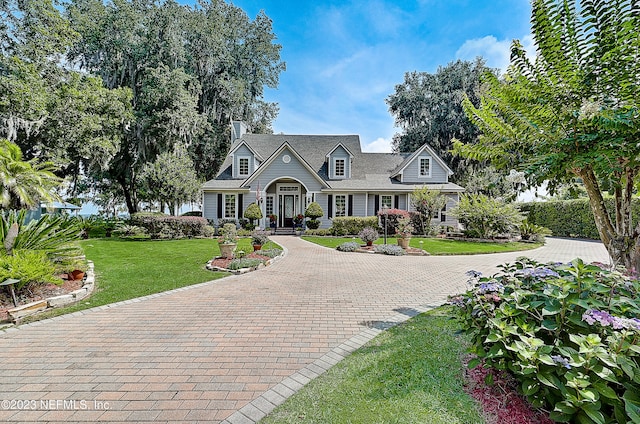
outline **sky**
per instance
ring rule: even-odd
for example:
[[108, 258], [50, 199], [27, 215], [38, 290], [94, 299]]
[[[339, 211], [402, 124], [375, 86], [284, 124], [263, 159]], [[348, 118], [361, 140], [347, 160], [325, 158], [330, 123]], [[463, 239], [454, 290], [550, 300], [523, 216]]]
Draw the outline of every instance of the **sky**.
[[531, 44], [529, 19], [531, 9], [529, 0], [409, 0], [405, 1], [363, 0], [340, 1], [334, 0], [232, 0], [233, 5], [241, 8], [253, 19], [262, 9], [273, 22], [273, 31], [282, 47], [281, 58], [287, 64], [277, 89], [265, 88], [265, 100], [279, 104], [280, 112], [273, 125], [274, 133], [297, 134], [358, 134], [365, 152], [390, 152], [393, 134], [402, 131], [394, 125], [394, 119], [384, 99], [395, 92], [395, 86], [403, 82], [405, 73], [414, 71], [435, 73], [438, 68], [458, 59], [469, 60], [482, 56], [490, 67], [507, 69], [511, 40], [518, 39], [526, 46]]

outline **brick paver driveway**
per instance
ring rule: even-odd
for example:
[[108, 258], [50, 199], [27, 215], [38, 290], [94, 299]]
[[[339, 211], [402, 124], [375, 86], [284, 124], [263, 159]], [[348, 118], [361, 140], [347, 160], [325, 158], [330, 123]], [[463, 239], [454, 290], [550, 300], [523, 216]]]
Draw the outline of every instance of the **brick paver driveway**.
[[[339, 252], [314, 245], [293, 237], [273, 237], [289, 250], [287, 256], [266, 269], [149, 297], [23, 326], [0, 334], [0, 422], [226, 422], [231, 423], [254, 422], [311, 379], [324, 371], [389, 325], [403, 320], [430, 306], [441, 305], [448, 295], [462, 291], [465, 286], [465, 270], [474, 269], [489, 273], [500, 263], [513, 260], [522, 253], [453, 257], [399, 257]], [[525, 254], [543, 261], [557, 260], [566, 261], [576, 257], [607, 262], [607, 253], [600, 243], [549, 239], [547, 245]]]

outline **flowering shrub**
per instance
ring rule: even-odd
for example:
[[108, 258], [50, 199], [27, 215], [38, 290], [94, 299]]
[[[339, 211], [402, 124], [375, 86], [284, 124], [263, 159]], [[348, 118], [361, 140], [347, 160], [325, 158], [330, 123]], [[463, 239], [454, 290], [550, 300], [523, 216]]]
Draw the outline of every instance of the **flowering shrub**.
[[376, 241], [379, 237], [378, 231], [371, 227], [365, 227], [358, 233], [358, 237], [365, 243], [372, 242]]
[[376, 245], [374, 248], [375, 252], [380, 253], [382, 253], [388, 255], [399, 256], [404, 255], [407, 253], [401, 247], [397, 245], [383, 244], [381, 245]]
[[534, 406], [551, 409], [550, 418], [556, 421], [585, 423], [640, 422], [640, 307], [638, 303], [640, 283], [616, 271], [608, 271], [597, 265], [587, 265], [578, 259], [569, 264], [544, 265], [525, 259], [519, 259], [515, 264], [502, 266], [502, 272], [492, 277], [483, 277], [476, 271], [467, 272], [473, 287], [464, 294], [450, 298], [450, 303], [457, 306], [457, 316], [465, 331], [472, 336], [473, 352], [479, 357], [470, 364], [472, 368], [482, 361], [489, 366], [508, 370], [519, 380], [522, 392]]
[[377, 214], [380, 220], [380, 224], [384, 230], [385, 223], [386, 221], [387, 233], [391, 235], [395, 234], [398, 226], [398, 221], [403, 218], [410, 219], [410, 215], [408, 211], [400, 209], [387, 209], [386, 212], [382, 209], [377, 212]]
[[355, 242], [346, 242], [337, 246], [337, 250], [345, 252], [354, 252], [360, 248], [359, 244]]

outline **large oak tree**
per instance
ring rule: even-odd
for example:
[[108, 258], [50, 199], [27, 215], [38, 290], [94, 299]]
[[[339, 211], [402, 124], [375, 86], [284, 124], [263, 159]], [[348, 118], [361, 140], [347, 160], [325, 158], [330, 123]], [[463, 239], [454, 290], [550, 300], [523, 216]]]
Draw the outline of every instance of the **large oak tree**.
[[[465, 110], [482, 132], [477, 143], [456, 142], [456, 149], [463, 157], [489, 161], [509, 169], [513, 167], [523, 170], [531, 184], [549, 180], [552, 186], [578, 176], [584, 183], [600, 236], [613, 260], [631, 269], [640, 270], [640, 226], [631, 219], [631, 203], [640, 171], [640, 3], [636, 0], [599, 1], [595, 0], [533, 0], [531, 24], [537, 53], [535, 60], [529, 59], [519, 41], [513, 42], [511, 65], [503, 81], [490, 73], [485, 75], [485, 89], [478, 108], [468, 98], [464, 104]], [[610, 188], [615, 199], [613, 211], [608, 209], [604, 200], [604, 187]]]

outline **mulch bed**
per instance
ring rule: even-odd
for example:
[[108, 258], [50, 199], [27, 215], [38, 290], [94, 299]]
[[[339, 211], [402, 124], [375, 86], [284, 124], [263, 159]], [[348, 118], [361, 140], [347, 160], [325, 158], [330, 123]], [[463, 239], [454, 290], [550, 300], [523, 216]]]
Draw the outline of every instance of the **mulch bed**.
[[[79, 289], [83, 287], [83, 280], [62, 280], [62, 284], [58, 285], [52, 284], [37, 285], [24, 289], [21, 294], [17, 295], [19, 306], [56, 296], [67, 294]], [[0, 291], [0, 322], [10, 321], [9, 316], [7, 311], [15, 307], [8, 289], [3, 287]]]
[[[488, 424], [554, 424], [545, 411], [534, 409], [517, 391], [517, 382], [508, 373], [484, 367], [480, 365], [472, 369], [465, 369], [466, 383], [465, 389], [480, 405]], [[486, 380], [488, 376], [493, 379], [493, 384], [487, 384]]]

